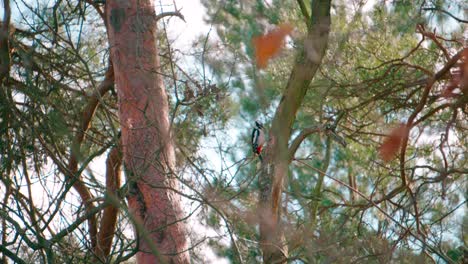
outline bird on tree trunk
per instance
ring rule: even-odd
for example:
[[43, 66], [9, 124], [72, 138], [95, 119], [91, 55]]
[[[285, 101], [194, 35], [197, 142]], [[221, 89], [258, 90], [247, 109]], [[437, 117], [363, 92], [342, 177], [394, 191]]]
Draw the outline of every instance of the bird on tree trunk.
[[260, 121], [255, 121], [255, 126], [252, 132], [251, 141], [254, 154], [259, 156], [260, 161], [263, 161], [261, 153], [265, 142], [265, 137], [263, 129], [263, 125]]

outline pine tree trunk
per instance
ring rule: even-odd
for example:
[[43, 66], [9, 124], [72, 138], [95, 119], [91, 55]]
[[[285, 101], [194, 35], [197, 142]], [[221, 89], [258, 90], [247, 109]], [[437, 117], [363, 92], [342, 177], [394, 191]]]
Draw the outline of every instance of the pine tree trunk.
[[287, 263], [288, 249], [281, 222], [281, 198], [284, 176], [287, 174], [288, 164], [277, 159], [278, 164], [274, 160], [274, 156], [267, 152], [266, 152], [265, 158], [259, 178], [260, 188], [259, 210], [260, 226], [260, 235], [261, 247], [263, 254], [263, 259], [264, 263]]
[[296, 62], [292, 71], [282, 98], [273, 118], [268, 144], [259, 180], [260, 184], [259, 210], [260, 216], [260, 237], [264, 263], [287, 263], [288, 257], [288, 250], [281, 222], [281, 203], [284, 180], [288, 172], [288, 167], [294, 154], [290, 150], [288, 145], [296, 115], [312, 80], [321, 63], [327, 46], [331, 23], [330, 12], [331, 0], [316, 0], [311, 3], [312, 14], [308, 26], [308, 34], [305, 40], [303, 49], [299, 51]]
[[157, 30], [154, 0], [107, 0], [106, 5], [106, 16], [108, 27], [108, 34], [115, 75], [115, 79], [119, 100], [119, 112], [123, 150], [124, 167], [128, 183], [130, 187], [128, 198], [129, 209], [135, 224], [135, 230], [138, 241], [137, 263], [189, 263], [189, 256], [187, 250], [185, 223], [178, 221], [184, 216], [181, 207], [181, 197], [175, 191], [178, 187], [177, 181], [172, 172], [175, 162], [174, 146], [171, 137], [167, 96], [160, 71], [160, 66], [156, 36]]

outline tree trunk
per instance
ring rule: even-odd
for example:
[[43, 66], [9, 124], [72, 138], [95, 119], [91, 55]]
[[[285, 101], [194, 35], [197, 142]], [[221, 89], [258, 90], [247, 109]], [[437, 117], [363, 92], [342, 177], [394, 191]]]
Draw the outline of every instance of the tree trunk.
[[11, 66], [10, 41], [10, 23], [11, 15], [10, 0], [4, 0], [3, 3], [4, 12], [3, 16], [3, 20], [0, 24], [0, 83], [4, 84], [3, 83], [4, 79], [6, 79], [9, 75], [10, 70]]
[[287, 263], [288, 249], [281, 225], [281, 201], [284, 179], [288, 172], [288, 168], [292, 155], [287, 145], [291, 135], [292, 126], [295, 120], [297, 112], [309, 87], [311, 81], [320, 65], [326, 49], [331, 22], [330, 14], [331, 0], [312, 1], [311, 7], [312, 13], [308, 22], [308, 33], [304, 43], [304, 47], [300, 51], [283, 95], [272, 122], [268, 146], [266, 150], [259, 181], [260, 185], [259, 210], [260, 214], [260, 237], [264, 263]]
[[160, 66], [156, 36], [157, 31], [156, 22], [155, 6], [152, 0], [107, 0], [106, 5], [106, 17], [108, 25], [108, 34], [112, 60], [114, 64], [115, 79], [119, 100], [119, 112], [123, 150], [124, 167], [129, 187], [128, 203], [131, 215], [134, 221], [136, 235], [138, 240], [137, 263], [189, 263], [189, 256], [187, 250], [185, 224], [179, 220], [184, 216], [181, 207], [181, 197], [175, 191], [178, 187], [177, 181], [173, 172], [175, 161], [174, 149], [170, 129], [168, 99], [160, 72]]

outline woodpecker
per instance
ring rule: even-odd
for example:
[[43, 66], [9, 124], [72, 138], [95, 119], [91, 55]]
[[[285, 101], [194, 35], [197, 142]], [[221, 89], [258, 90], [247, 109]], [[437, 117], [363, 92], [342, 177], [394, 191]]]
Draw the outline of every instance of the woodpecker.
[[258, 155], [260, 159], [261, 161], [262, 159], [261, 153], [265, 142], [265, 137], [263, 129], [263, 125], [260, 121], [255, 121], [255, 128], [253, 129], [251, 139], [252, 147], [254, 154]]

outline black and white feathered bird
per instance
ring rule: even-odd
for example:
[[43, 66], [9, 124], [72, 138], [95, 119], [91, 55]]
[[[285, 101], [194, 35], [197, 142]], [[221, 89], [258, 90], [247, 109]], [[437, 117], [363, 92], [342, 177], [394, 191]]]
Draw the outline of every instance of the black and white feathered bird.
[[251, 140], [253, 152], [257, 155], [259, 156], [260, 160], [262, 160], [261, 152], [265, 142], [265, 137], [263, 129], [263, 125], [260, 121], [255, 121], [255, 127], [252, 132]]

